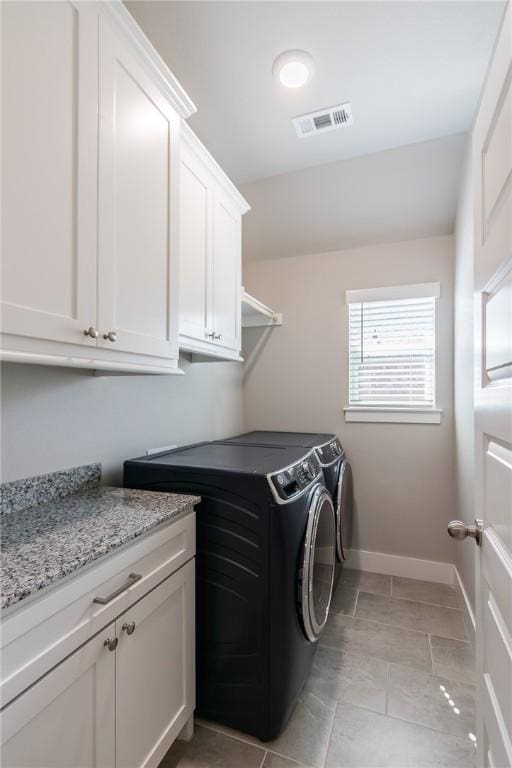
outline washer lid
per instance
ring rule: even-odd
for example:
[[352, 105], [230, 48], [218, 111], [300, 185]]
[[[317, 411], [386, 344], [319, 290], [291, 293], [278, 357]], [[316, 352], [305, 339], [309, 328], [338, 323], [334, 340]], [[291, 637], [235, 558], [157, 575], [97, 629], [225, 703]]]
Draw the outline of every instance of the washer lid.
[[133, 460], [129, 462], [157, 467], [222, 470], [234, 473], [267, 475], [273, 472], [277, 472], [306, 458], [312, 452], [302, 447], [293, 448], [281, 446], [243, 445], [218, 442], [204, 442]]
[[255, 444], [264, 445], [310, 447], [317, 447], [335, 439], [336, 435], [325, 433], [314, 433], [275, 431], [256, 430], [232, 437], [221, 442], [228, 443]]

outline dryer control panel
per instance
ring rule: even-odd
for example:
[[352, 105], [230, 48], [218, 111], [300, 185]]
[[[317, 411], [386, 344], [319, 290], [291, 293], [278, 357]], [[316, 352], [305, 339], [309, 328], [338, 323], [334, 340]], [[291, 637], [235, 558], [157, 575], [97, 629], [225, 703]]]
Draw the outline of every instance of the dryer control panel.
[[304, 459], [297, 463], [272, 474], [268, 478], [271, 489], [274, 496], [279, 503], [285, 503], [296, 498], [317, 480], [322, 474], [320, 464], [313, 450]]
[[331, 464], [344, 455], [344, 452], [341, 443], [337, 437], [335, 439], [324, 445], [316, 448], [316, 453], [321, 465], [326, 466]]

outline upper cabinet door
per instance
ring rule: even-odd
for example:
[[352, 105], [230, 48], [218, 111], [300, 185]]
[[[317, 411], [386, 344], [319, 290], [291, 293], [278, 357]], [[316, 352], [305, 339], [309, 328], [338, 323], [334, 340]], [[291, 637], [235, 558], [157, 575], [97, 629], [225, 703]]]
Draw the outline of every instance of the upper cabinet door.
[[177, 226], [178, 217], [179, 143], [180, 119], [147, 71], [104, 16], [100, 16], [99, 179], [99, 279], [98, 316], [99, 344], [117, 350], [167, 358], [178, 357], [178, 320], [179, 274]]
[[98, 34], [97, 11], [92, 3], [53, 2], [13, 2], [1, 4], [2, 48], [2, 333], [95, 346], [96, 340], [82, 332], [96, 323], [97, 246], [96, 241], [97, 179]]
[[213, 268], [213, 327], [216, 335], [215, 344], [238, 351], [241, 344], [241, 213], [220, 190], [215, 193], [214, 203]]
[[211, 315], [212, 240], [212, 197], [210, 187], [210, 177], [192, 153], [182, 146], [181, 154], [180, 185], [180, 333], [185, 336], [202, 341], [207, 340], [212, 320]]

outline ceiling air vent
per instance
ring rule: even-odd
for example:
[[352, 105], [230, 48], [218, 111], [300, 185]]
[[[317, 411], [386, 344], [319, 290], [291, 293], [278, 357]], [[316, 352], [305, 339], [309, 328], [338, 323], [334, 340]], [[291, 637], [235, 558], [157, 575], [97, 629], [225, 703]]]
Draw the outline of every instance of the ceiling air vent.
[[292, 118], [292, 122], [300, 139], [309, 136], [352, 125], [353, 120], [351, 104], [347, 101], [346, 103], [329, 108], [298, 116], [299, 117]]

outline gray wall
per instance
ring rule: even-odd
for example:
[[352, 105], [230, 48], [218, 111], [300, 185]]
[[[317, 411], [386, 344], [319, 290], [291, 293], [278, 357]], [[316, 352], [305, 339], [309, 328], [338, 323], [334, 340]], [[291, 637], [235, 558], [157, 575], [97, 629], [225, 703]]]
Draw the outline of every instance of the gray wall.
[[[253, 329], [246, 331], [245, 402], [245, 427], [327, 431], [339, 434], [354, 468], [357, 521], [355, 548], [453, 563], [453, 546], [446, 532], [446, 523], [454, 514], [453, 421], [453, 237], [440, 237], [316, 255], [253, 262], [244, 266], [244, 283], [247, 289], [284, 315], [284, 326], [264, 331]], [[441, 425], [381, 424], [345, 423], [343, 409], [346, 404], [347, 378], [347, 359], [345, 290], [427, 281], [441, 281], [441, 293], [437, 313], [438, 360], [437, 373], [438, 404], [444, 411]]]
[[185, 444], [200, 440], [224, 437], [242, 431], [242, 365], [234, 363], [193, 363], [181, 358], [180, 365], [185, 372], [185, 376], [94, 376], [91, 372], [31, 365], [6, 364], [2, 365], [2, 481], [8, 481], [96, 461], [102, 461], [106, 482], [121, 483], [123, 459], [143, 454], [146, 449], [171, 444]]
[[[473, 359], [473, 209], [470, 154], [468, 150], [464, 176], [462, 181], [456, 227], [455, 240], [456, 244], [455, 253], [454, 329], [455, 333], [454, 358], [455, 444], [455, 459], [457, 516], [472, 525], [475, 516], [474, 505], [474, 408]], [[454, 547], [454, 559], [470, 601], [474, 610], [475, 602], [475, 547], [465, 542], [457, 542]]]

